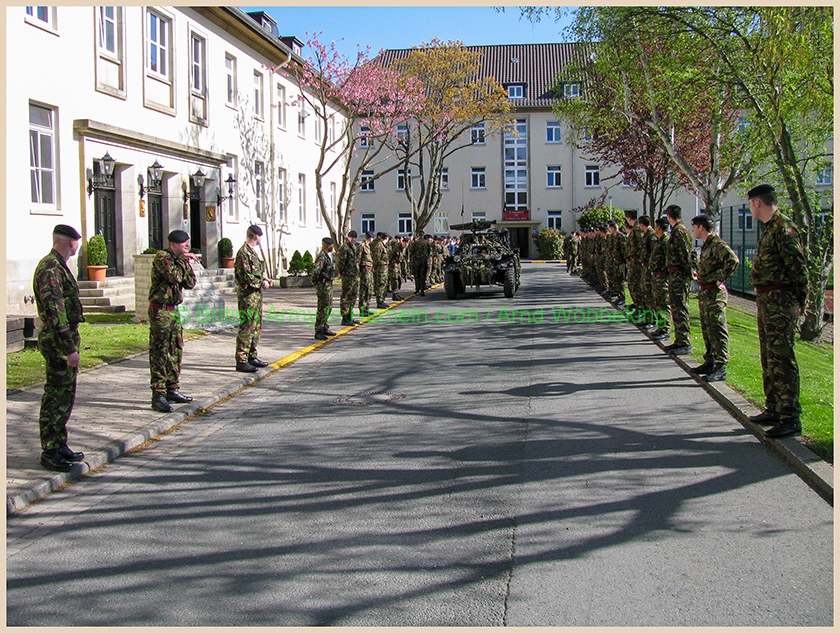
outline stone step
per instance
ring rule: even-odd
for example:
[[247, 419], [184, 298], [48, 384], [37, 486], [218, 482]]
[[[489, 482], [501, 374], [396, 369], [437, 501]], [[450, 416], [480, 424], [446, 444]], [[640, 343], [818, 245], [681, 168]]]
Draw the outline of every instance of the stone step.
[[126, 286], [114, 288], [105, 287], [85, 289], [80, 289], [79, 294], [80, 298], [111, 296], [128, 296], [134, 294], [134, 287], [133, 284], [130, 286]]
[[134, 277], [115, 277], [111, 278], [107, 278], [104, 282], [90, 281], [79, 281], [77, 282], [80, 289], [88, 289], [107, 288], [111, 289], [126, 288], [133, 288], [134, 284]]
[[122, 313], [126, 312], [126, 305], [94, 305], [92, 306], [84, 306], [84, 311], [86, 314], [99, 313]]

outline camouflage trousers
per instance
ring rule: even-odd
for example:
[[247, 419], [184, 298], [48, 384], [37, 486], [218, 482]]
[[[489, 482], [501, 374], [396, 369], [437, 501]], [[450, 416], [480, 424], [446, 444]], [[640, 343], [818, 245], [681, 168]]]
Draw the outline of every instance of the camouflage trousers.
[[690, 346], [690, 321], [688, 304], [689, 300], [689, 292], [691, 284], [691, 275], [679, 271], [669, 272], [669, 301], [674, 331], [674, 343], [678, 346]]
[[671, 317], [669, 299], [669, 286], [668, 273], [658, 275], [652, 274], [651, 287], [651, 296], [653, 310], [657, 315], [657, 321], [661, 330], [667, 333], [670, 329], [670, 321]]
[[352, 311], [359, 293], [359, 277], [355, 276], [351, 278], [342, 277], [340, 304], [340, 312], [342, 316], [352, 316]]
[[373, 273], [372, 269], [361, 268], [360, 270], [358, 295], [360, 314], [364, 317], [364, 312], [368, 309], [373, 285]]
[[236, 363], [246, 363], [250, 360], [258, 357], [257, 351], [263, 323], [262, 302], [263, 297], [262, 292], [258, 290], [246, 295], [238, 293], [239, 327], [236, 343], [236, 352], [235, 357]]
[[728, 293], [725, 286], [720, 288], [715, 287], [707, 290], [699, 290], [698, 299], [702, 335], [705, 345], [704, 362], [712, 364], [727, 364], [729, 359], [728, 348], [728, 329], [726, 319], [726, 309], [728, 297]]
[[802, 410], [799, 400], [800, 382], [799, 371], [794, 349], [795, 334], [800, 310], [794, 295], [784, 288], [756, 295], [757, 320], [763, 381], [767, 410], [775, 413], [781, 418], [799, 418]]
[[642, 265], [642, 287], [645, 300], [645, 308], [656, 312], [656, 307], [653, 292], [653, 276], [646, 265]]
[[374, 268], [373, 273], [373, 291], [378, 305], [379, 304], [384, 303], [387, 291], [388, 271], [387, 267], [383, 268]]
[[638, 259], [628, 260], [627, 269], [627, 276], [628, 288], [633, 304], [642, 309], [647, 308], [642, 283], [642, 273], [643, 269]]
[[623, 262], [619, 262], [612, 260], [608, 276], [609, 290], [611, 294], [618, 295], [623, 301], [625, 292], [625, 266]]
[[391, 292], [395, 293], [401, 289], [401, 270], [399, 262], [389, 264], [388, 271], [388, 285]]
[[596, 277], [597, 283], [602, 289], [607, 289], [608, 285], [606, 271], [606, 259], [602, 256], [597, 257], [595, 262], [596, 272]]
[[412, 263], [412, 273], [414, 278], [415, 294], [424, 291], [427, 279], [428, 269], [428, 262], [424, 261]]
[[[67, 443], [67, 434], [66, 425], [69, 419], [74, 405], [78, 368], [69, 366], [55, 335], [42, 328], [38, 338], [39, 348], [45, 360], [46, 366], [46, 378], [39, 416], [40, 440], [42, 451], [56, 450]], [[73, 340], [77, 350], [80, 345], [80, 337], [77, 331], [73, 331]]]
[[333, 284], [330, 280], [329, 282], [320, 282], [315, 285], [317, 300], [317, 309], [314, 329], [316, 333], [327, 330], [328, 328], [328, 321], [331, 311], [333, 292]]
[[169, 311], [150, 307], [149, 312], [150, 327], [149, 338], [149, 365], [151, 378], [150, 385], [153, 397], [164, 396], [168, 392], [179, 389], [179, 379], [182, 361], [183, 341], [183, 331], [178, 310]]

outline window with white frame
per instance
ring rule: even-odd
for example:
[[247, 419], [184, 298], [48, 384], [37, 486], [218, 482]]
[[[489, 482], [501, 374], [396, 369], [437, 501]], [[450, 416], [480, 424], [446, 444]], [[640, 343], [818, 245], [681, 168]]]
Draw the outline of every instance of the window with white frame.
[[519, 100], [524, 99], [524, 84], [512, 84], [507, 87], [509, 100]]
[[323, 225], [323, 220], [322, 216], [321, 209], [320, 199], [316, 192], [315, 199], [314, 197], [315, 203], [315, 224], [317, 228], [321, 228]]
[[369, 126], [360, 125], [359, 142], [359, 147], [362, 148], [373, 147], [373, 142], [371, 136], [371, 130]]
[[335, 127], [336, 125], [335, 114], [331, 114], [328, 120], [328, 127], [327, 132], [328, 136], [327, 141], [328, 141], [328, 145], [332, 146], [335, 142]]
[[562, 187], [561, 166], [557, 165], [555, 166], [547, 166], [547, 188], [558, 188]]
[[56, 7], [42, 6], [26, 6], [25, 10], [26, 14], [26, 21], [34, 25], [54, 31], [57, 29], [56, 12]]
[[375, 214], [362, 214], [361, 219], [361, 232], [363, 233], [376, 231], [375, 224]]
[[479, 123], [471, 127], [470, 136], [471, 144], [478, 145], [485, 145], [485, 123]]
[[482, 167], [471, 167], [471, 189], [486, 189], [486, 168]]
[[471, 220], [474, 221], [484, 221], [486, 218], [486, 212], [480, 211], [475, 211], [471, 212]]
[[[405, 170], [397, 170], [397, 190], [401, 191], [406, 189], [407, 185], [406, 173]], [[408, 179], [412, 178], [411, 177], [411, 171], [409, 168], [408, 173]]]
[[329, 209], [330, 217], [332, 222], [336, 222], [337, 216], [337, 192], [336, 183], [332, 182], [330, 185], [330, 196]]
[[191, 32], [190, 41], [190, 63], [191, 67], [190, 80], [190, 115], [199, 122], [207, 122], [207, 109], [206, 99], [207, 95], [206, 84], [206, 42], [204, 38]]
[[737, 127], [740, 132], [746, 131], [750, 124], [749, 119], [745, 116], [738, 116]]
[[587, 165], [585, 168], [585, 187], [600, 187], [600, 170], [599, 166]]
[[738, 231], [742, 232], [754, 230], [753, 216], [749, 209], [739, 209], [738, 213], [737, 224]]
[[580, 96], [580, 83], [565, 83], [563, 86], [563, 98], [575, 98]]
[[146, 67], [148, 72], [156, 77], [169, 81], [171, 77], [170, 67], [171, 61], [171, 21], [163, 15], [152, 9], [147, 9], [146, 52]]
[[97, 41], [96, 45], [97, 55], [95, 72], [97, 90], [121, 98], [125, 98], [125, 70], [123, 62], [123, 44], [124, 40], [123, 29], [123, 8], [115, 6], [94, 7], [96, 21]]
[[518, 119], [504, 131], [504, 205], [506, 209], [521, 211], [528, 209], [528, 132], [526, 119]]
[[276, 87], [277, 107], [277, 123], [279, 128], [286, 129], [287, 122], [286, 105], [286, 92], [285, 88], [282, 84], [278, 83]]
[[255, 211], [257, 219], [261, 220], [263, 216], [263, 207], [264, 203], [263, 196], [263, 162], [254, 162], [254, 180], [255, 202]]
[[300, 173], [298, 177], [298, 223], [302, 226], [306, 224], [306, 190], [305, 192], [306, 179], [304, 174]]
[[263, 91], [263, 74], [257, 71], [254, 71], [253, 89], [254, 101], [254, 116], [261, 120], [264, 116]]
[[98, 53], [107, 55], [114, 59], [119, 59], [120, 43], [120, 27], [121, 7], [111, 6], [102, 6], [97, 8]]
[[236, 57], [226, 53], [225, 58], [226, 88], [226, 104], [232, 107], [236, 107], [237, 103], [237, 84]]
[[306, 104], [303, 98], [299, 96], [298, 103], [297, 128], [298, 135], [303, 138], [305, 138], [306, 131], [305, 122], [308, 115], [309, 114], [306, 109]]
[[440, 190], [449, 190], [449, 168], [442, 168], [440, 172]]
[[556, 211], [548, 210], [547, 213], [546, 223], [546, 227], [550, 229], [561, 230], [562, 211]]
[[833, 161], [824, 166], [817, 174], [816, 180], [816, 184], [822, 186], [833, 185]]
[[412, 217], [412, 213], [398, 213], [398, 233], [403, 234], [411, 234], [413, 224]]
[[589, 128], [584, 128], [583, 135], [583, 139], [585, 142], [589, 142], [594, 140], [594, 137], [592, 133]]
[[407, 145], [409, 138], [409, 130], [408, 125], [404, 124], [398, 124], [396, 127], [396, 137], [398, 141], [401, 145]]
[[29, 108], [30, 169], [31, 197], [31, 202], [37, 205], [50, 206], [55, 206], [56, 200], [55, 184], [56, 182], [54, 109], [30, 103]]
[[279, 202], [278, 206], [280, 217], [284, 223], [288, 223], [287, 208], [288, 195], [287, 190], [287, 173], [285, 168], [278, 168], [278, 174], [277, 185], [279, 193]]
[[560, 123], [556, 121], [548, 121], [546, 124], [546, 143], [561, 143], [561, 132]]
[[440, 212], [435, 215], [434, 220], [434, 232], [437, 234], [449, 233], [448, 215], [444, 212]]
[[373, 178], [374, 174], [374, 170], [363, 170], [360, 181], [360, 191], [371, 192], [375, 191], [375, 181]]

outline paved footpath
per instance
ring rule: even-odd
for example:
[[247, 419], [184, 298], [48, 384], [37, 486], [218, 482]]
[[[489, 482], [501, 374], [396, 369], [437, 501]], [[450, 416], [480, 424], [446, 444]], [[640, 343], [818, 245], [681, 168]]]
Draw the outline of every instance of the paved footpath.
[[[260, 357], [273, 365], [252, 374], [237, 373], [234, 368], [235, 329], [224, 330], [186, 341], [181, 378], [181, 391], [195, 399], [188, 405], [176, 405], [173, 413], [163, 414], [150, 409], [148, 354], [144, 353], [84, 371], [79, 376], [75, 407], [68, 427], [70, 447], [86, 452], [85, 460], [68, 473], [52, 473], [40, 467], [37, 417], [44, 386], [33, 385], [7, 394], [7, 463], [7, 514], [12, 514], [41, 499], [56, 489], [101, 467], [127, 452], [142, 446], [154, 438], [294, 361], [303, 355], [330, 342], [314, 341], [312, 323], [316, 302], [313, 288], [272, 289], [265, 292], [264, 308], [266, 317], [259, 349]], [[793, 437], [778, 441], [764, 440], [792, 464], [799, 474], [824, 496], [833, 502], [833, 469]], [[758, 436], [763, 437], [760, 428], [748, 422], [745, 417], [758, 411], [724, 384], [707, 385], [709, 393]], [[333, 329], [341, 336], [356, 329], [338, 327], [338, 296], [334, 298]], [[236, 309], [236, 297], [227, 297], [227, 308]], [[408, 299], [413, 286], [410, 280], [403, 292]], [[525, 265], [557, 265], [552, 262]], [[432, 292], [443, 292], [442, 287]]]

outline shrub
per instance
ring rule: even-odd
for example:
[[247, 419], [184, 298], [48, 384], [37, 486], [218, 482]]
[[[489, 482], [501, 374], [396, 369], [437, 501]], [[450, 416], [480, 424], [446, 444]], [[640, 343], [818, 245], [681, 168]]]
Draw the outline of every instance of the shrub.
[[302, 265], [306, 273], [307, 274], [311, 275], [314, 268], [314, 260], [312, 254], [307, 250], [304, 254], [302, 258]]
[[158, 249], [150, 246], [143, 251], [142, 254], [156, 254], [158, 251]]
[[547, 228], [540, 231], [537, 235], [537, 242], [540, 254], [543, 259], [560, 259], [562, 255], [563, 234], [558, 230], [551, 228]]
[[233, 246], [231, 241], [228, 237], [224, 237], [219, 240], [218, 245], [219, 254], [220, 258], [228, 258], [233, 257]]
[[624, 212], [617, 207], [613, 206], [611, 211], [609, 207], [600, 206], [586, 211], [581, 214], [579, 221], [581, 228], [589, 228], [598, 226], [600, 224], [606, 224], [610, 219], [614, 220], [621, 226], [623, 226], [624, 220]]
[[88, 243], [87, 252], [87, 265], [92, 266], [102, 266], [107, 265], [107, 247], [103, 236], [98, 234], [91, 237]]
[[288, 274], [291, 276], [298, 276], [304, 274], [305, 270], [302, 263], [302, 257], [299, 251], [297, 249], [293, 254], [288, 266]]

